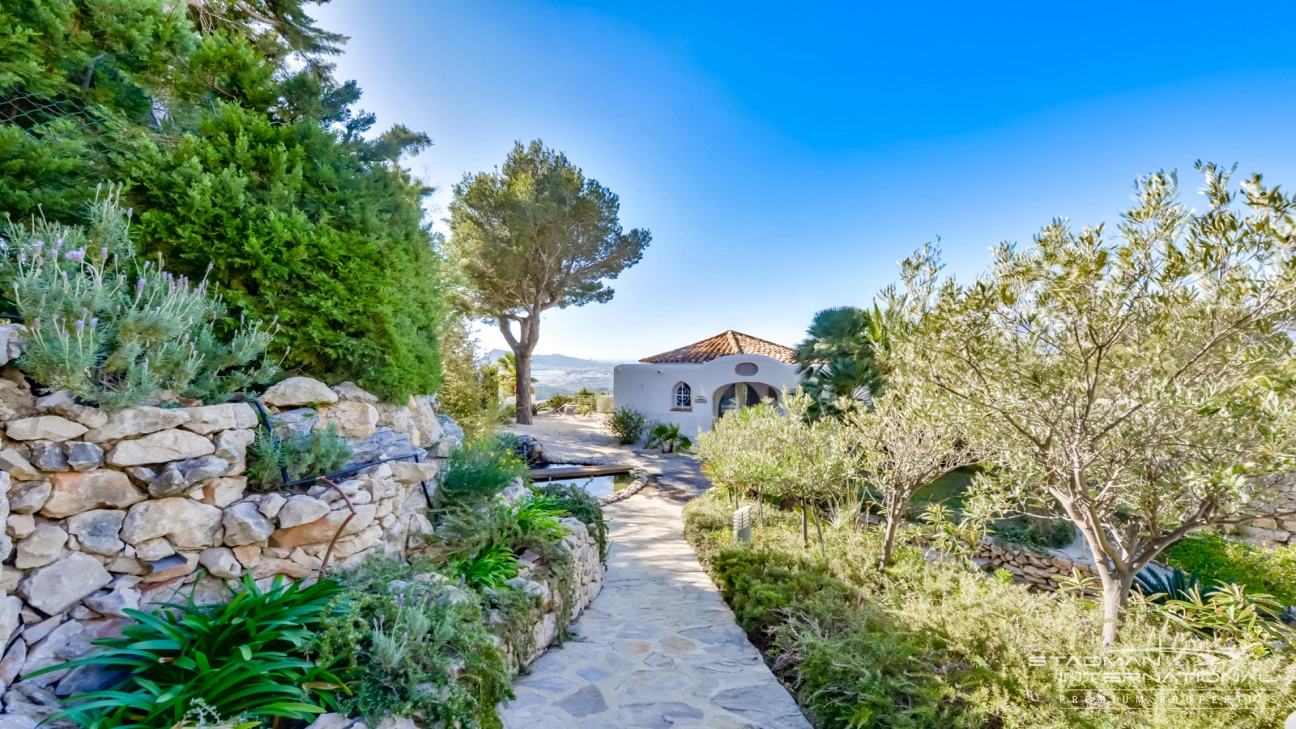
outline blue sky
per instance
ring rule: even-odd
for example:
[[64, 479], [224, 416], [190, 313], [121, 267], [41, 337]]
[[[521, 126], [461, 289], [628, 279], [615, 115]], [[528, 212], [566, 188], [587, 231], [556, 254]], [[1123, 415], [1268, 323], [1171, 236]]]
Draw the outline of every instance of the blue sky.
[[[939, 236], [949, 272], [966, 279], [985, 269], [989, 247], [1002, 240], [1023, 242], [1055, 216], [1078, 224], [1115, 223], [1139, 173], [1178, 168], [1187, 203], [1199, 206], [1195, 159], [1239, 164], [1239, 174], [1260, 171], [1270, 183], [1296, 184], [1296, 54], [1291, 53], [1296, 5], [1268, 4], [1241, 10], [1203, 3], [744, 3], [335, 0], [314, 13], [324, 26], [351, 36], [337, 75], [360, 81], [363, 108], [377, 113], [380, 127], [399, 122], [429, 134], [436, 144], [407, 164], [437, 190], [428, 211], [441, 230], [452, 185], [464, 175], [499, 165], [514, 141], [542, 138], [620, 196], [623, 226], [650, 228], [654, 239], [642, 262], [612, 283], [618, 292], [611, 303], [549, 312], [543, 321], [538, 352], [630, 361], [731, 329], [793, 345], [818, 309], [846, 304], [869, 305], [878, 289], [895, 279], [898, 259]], [[497, 332], [482, 330], [484, 347], [504, 346]]]

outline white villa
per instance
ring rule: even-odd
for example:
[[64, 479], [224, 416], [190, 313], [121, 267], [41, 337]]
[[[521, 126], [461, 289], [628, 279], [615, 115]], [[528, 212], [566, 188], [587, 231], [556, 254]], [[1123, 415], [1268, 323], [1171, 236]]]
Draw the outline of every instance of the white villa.
[[716, 336], [667, 352], [642, 359], [638, 364], [617, 365], [614, 370], [614, 399], [617, 406], [630, 405], [646, 414], [649, 420], [680, 424], [682, 433], [692, 436], [710, 429], [714, 421], [732, 408], [756, 404], [767, 397], [779, 401], [783, 389], [794, 390], [799, 382], [791, 348], [728, 329]]

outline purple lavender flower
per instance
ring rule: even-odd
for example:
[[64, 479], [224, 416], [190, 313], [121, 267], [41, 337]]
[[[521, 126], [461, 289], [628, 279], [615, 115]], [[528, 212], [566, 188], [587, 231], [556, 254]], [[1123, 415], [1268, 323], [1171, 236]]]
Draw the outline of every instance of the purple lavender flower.
[[137, 295], [142, 295], [146, 284], [145, 278], [140, 277], [137, 282]]
[[64, 242], [62, 238], [57, 238], [54, 245], [52, 251], [56, 252], [61, 249]]
[[75, 323], [75, 327], [78, 334], [82, 333], [84, 328], [84, 320], [78, 319]]
[[39, 330], [41, 326], [41, 321], [40, 317], [35, 317], [33, 320], [33, 329]]
[[97, 327], [98, 320], [97, 317], [91, 317], [88, 322], [90, 327], [93, 328]]
[[63, 255], [67, 259], [78, 263], [83, 261], [85, 256], [85, 248], [69, 251]]
[[106, 260], [108, 256], [108, 247], [101, 247], [101, 259]]
[[35, 253], [39, 254], [43, 249], [44, 242], [41, 240], [37, 240], [33, 242], [32, 248]]

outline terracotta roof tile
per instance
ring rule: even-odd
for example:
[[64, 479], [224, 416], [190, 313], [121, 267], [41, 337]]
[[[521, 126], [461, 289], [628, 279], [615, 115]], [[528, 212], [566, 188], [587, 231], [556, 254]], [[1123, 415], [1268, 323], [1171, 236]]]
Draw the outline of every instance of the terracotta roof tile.
[[641, 359], [640, 362], [653, 364], [676, 363], [704, 363], [726, 355], [742, 354], [763, 355], [793, 365], [794, 349], [732, 330], [727, 330], [719, 335], [664, 353]]

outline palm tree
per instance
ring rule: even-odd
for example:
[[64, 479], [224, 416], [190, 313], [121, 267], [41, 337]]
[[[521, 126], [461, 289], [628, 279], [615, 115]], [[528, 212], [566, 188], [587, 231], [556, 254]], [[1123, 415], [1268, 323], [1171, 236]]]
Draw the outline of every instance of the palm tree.
[[516, 396], [516, 356], [512, 351], [499, 357], [496, 361], [498, 365], [499, 372], [500, 386], [507, 396]]
[[798, 345], [794, 356], [801, 379], [801, 387], [813, 400], [806, 416], [812, 419], [841, 416], [841, 409], [836, 402], [842, 398], [867, 403], [880, 392], [886, 380], [874, 356], [875, 349], [882, 345], [884, 334], [879, 313], [848, 306], [818, 311], [807, 331], [807, 338]]

